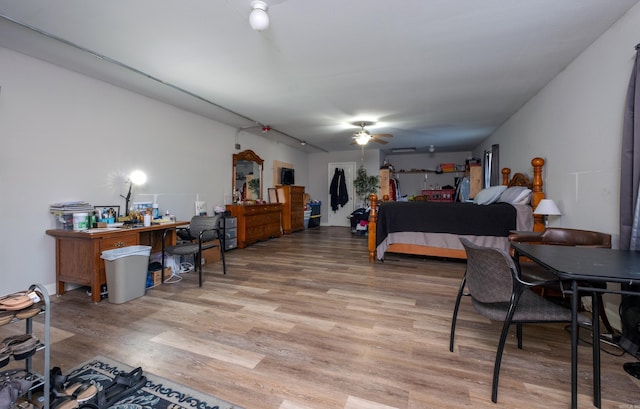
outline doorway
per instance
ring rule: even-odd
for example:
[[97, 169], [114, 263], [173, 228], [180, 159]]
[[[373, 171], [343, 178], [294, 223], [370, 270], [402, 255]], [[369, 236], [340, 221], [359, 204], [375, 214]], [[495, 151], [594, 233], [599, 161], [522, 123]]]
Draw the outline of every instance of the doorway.
[[356, 162], [334, 162], [328, 164], [328, 186], [331, 186], [331, 182], [335, 173], [335, 168], [344, 169], [345, 181], [349, 200], [343, 207], [339, 207], [335, 213], [331, 208], [331, 197], [329, 191], [327, 196], [328, 226], [341, 226], [350, 227], [350, 221], [349, 217], [355, 209], [356, 201], [353, 182], [356, 172]]

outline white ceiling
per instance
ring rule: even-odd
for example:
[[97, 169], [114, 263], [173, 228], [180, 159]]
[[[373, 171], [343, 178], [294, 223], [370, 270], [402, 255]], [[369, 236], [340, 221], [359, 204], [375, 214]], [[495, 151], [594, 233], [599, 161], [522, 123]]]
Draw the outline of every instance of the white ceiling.
[[268, 0], [271, 28], [260, 33], [249, 28], [250, 0], [65, 0], [0, 0], [0, 45], [124, 87], [259, 135], [263, 124], [273, 129], [262, 135], [310, 152], [360, 149], [352, 144], [353, 122], [364, 120], [378, 122], [368, 129], [373, 133], [393, 133], [388, 145], [370, 144], [366, 146], [385, 149], [411, 147], [425, 149], [433, 143], [438, 151], [469, 151], [514, 113], [639, 0], [272, 0]]

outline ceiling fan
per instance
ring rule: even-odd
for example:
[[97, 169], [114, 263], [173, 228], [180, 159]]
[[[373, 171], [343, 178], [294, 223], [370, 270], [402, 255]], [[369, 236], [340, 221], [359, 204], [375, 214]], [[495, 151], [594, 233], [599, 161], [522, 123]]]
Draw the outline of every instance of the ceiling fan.
[[394, 136], [390, 134], [370, 134], [365, 128], [366, 126], [370, 126], [375, 123], [368, 121], [361, 121], [353, 124], [362, 128], [353, 134], [353, 140], [352, 144], [356, 144], [364, 146], [370, 141], [382, 144], [386, 144], [389, 143], [385, 140], [379, 138], [390, 138]]

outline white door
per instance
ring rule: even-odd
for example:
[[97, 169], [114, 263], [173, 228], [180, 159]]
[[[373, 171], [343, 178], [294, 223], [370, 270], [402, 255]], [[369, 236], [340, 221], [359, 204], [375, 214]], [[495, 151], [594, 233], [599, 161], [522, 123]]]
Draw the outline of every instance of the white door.
[[327, 197], [328, 221], [328, 226], [343, 226], [350, 227], [350, 221], [349, 217], [356, 208], [356, 200], [353, 182], [356, 175], [356, 162], [337, 162], [328, 164], [328, 186], [330, 187], [336, 168], [344, 170], [346, 184], [349, 200], [343, 207], [339, 207], [335, 213], [331, 208], [331, 196], [329, 192]]

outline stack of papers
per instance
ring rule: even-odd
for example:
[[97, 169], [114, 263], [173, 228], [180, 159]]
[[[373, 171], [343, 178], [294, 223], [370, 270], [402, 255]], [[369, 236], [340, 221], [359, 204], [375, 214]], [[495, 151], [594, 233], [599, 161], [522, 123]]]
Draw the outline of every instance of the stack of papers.
[[60, 202], [50, 205], [50, 213], [56, 214], [57, 213], [68, 213], [89, 212], [93, 212], [94, 209], [92, 205], [87, 202], [83, 201], [70, 201], [68, 202]]
[[174, 221], [170, 219], [154, 219], [156, 220], [152, 220], [152, 224], [161, 224], [170, 223], [174, 223]]

